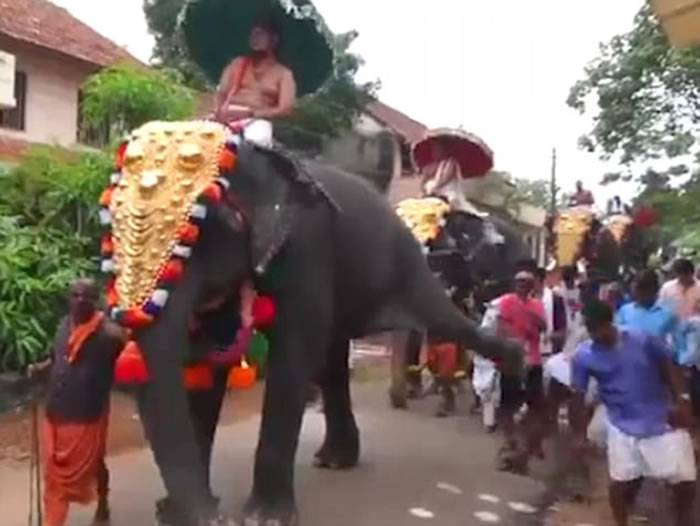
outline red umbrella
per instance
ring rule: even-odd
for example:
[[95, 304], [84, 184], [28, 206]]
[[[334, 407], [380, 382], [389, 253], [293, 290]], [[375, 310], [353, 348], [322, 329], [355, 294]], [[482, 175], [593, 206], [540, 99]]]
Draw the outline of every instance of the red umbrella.
[[440, 128], [427, 133], [423, 139], [415, 143], [412, 150], [413, 162], [420, 169], [439, 160], [435, 158], [435, 150], [434, 143], [441, 145], [447, 156], [455, 159], [460, 165], [463, 177], [468, 178], [482, 177], [492, 169], [494, 164], [494, 154], [482, 139], [475, 135], [459, 129]]

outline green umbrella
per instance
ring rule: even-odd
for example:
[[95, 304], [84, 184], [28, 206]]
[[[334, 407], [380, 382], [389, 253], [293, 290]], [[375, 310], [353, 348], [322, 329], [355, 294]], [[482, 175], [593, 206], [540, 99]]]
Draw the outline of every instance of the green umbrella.
[[182, 12], [180, 22], [191, 58], [204, 70], [211, 80], [218, 82], [223, 71], [233, 58], [249, 54], [249, 34], [257, 21], [273, 18], [280, 31], [278, 59], [294, 72], [299, 96], [315, 92], [332, 73], [334, 56], [328, 37], [328, 29], [309, 0], [189, 0]]

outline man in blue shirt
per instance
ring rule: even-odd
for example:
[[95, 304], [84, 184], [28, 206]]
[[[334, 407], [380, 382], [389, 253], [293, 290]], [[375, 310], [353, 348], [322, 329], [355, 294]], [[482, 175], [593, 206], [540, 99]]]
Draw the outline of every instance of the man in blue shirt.
[[660, 339], [669, 344], [677, 337], [677, 331], [679, 327], [679, 321], [676, 315], [668, 308], [659, 303], [659, 292], [660, 288], [658, 277], [653, 270], [644, 270], [636, 278], [633, 285], [634, 301], [626, 304], [619, 309], [616, 322], [620, 327], [645, 332]]
[[572, 385], [575, 395], [572, 405], [572, 421], [576, 436], [577, 447], [582, 447], [585, 442], [586, 423], [584, 397], [591, 379], [597, 380], [600, 397], [608, 412], [608, 426], [607, 441], [611, 505], [617, 526], [627, 526], [629, 509], [633, 504], [644, 476], [661, 479], [671, 484], [674, 492], [674, 508], [677, 526], [691, 526], [693, 522], [693, 506], [696, 472], [693, 447], [688, 428], [691, 420], [689, 399], [683, 379], [673, 365], [663, 342], [647, 333], [614, 326], [611, 306], [595, 300], [586, 306], [583, 314], [591, 340], [581, 344], [572, 364]]

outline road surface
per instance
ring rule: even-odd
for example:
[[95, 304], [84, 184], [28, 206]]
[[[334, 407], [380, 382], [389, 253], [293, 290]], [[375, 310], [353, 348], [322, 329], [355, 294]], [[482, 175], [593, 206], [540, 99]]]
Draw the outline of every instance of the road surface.
[[[467, 417], [462, 406], [459, 416], [440, 421], [430, 416], [436, 402], [435, 397], [415, 404], [410, 411], [395, 411], [388, 407], [385, 381], [370, 381], [353, 385], [354, 400], [363, 442], [361, 465], [353, 471], [339, 472], [320, 471], [311, 467], [313, 454], [323, 438], [323, 418], [316, 409], [309, 409], [305, 419], [296, 471], [301, 526], [402, 526], [425, 525], [456, 526], [491, 524], [520, 525], [541, 524], [542, 518], [537, 508], [544, 490], [542, 484], [530, 479], [497, 472], [493, 467], [497, 438], [483, 432], [477, 419]], [[113, 526], [153, 525], [153, 503], [164, 493], [149, 450], [141, 449], [111, 457]], [[253, 457], [260, 417], [256, 413], [220, 429], [215, 452], [214, 488], [222, 496], [224, 511], [238, 513], [250, 489]], [[27, 469], [23, 466], [0, 466], [0, 507], [3, 526], [23, 526], [27, 524]], [[71, 516], [70, 525], [89, 526], [92, 510], [76, 508]]]

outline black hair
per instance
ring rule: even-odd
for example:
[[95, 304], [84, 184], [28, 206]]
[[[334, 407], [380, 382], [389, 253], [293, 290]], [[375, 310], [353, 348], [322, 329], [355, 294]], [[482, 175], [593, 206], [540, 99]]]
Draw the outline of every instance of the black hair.
[[277, 37], [278, 42], [281, 37], [281, 27], [278, 21], [274, 16], [270, 15], [264, 15], [257, 19], [253, 26], [254, 27], [260, 28]]
[[543, 282], [546, 280], [547, 276], [547, 272], [545, 268], [543, 267], [538, 267], [536, 270], [535, 274], [536, 278]]
[[531, 259], [522, 259], [516, 262], [515, 269], [515, 273], [519, 272], [524, 271], [537, 275], [538, 269], [538, 265], [535, 259], [529, 258]]
[[649, 269], [645, 269], [638, 273], [635, 279], [636, 287], [641, 290], [646, 291], [651, 291], [659, 289], [659, 281], [658, 276], [654, 270]]
[[695, 270], [693, 263], [687, 259], [677, 259], [673, 264], [672, 268], [674, 273], [678, 275], [687, 275], [694, 274]]
[[577, 270], [575, 266], [565, 266], [562, 270], [562, 278], [565, 280], [575, 280], [578, 274]]
[[582, 313], [585, 320], [586, 326], [594, 329], [605, 325], [613, 323], [614, 317], [614, 313], [612, 307], [608, 304], [598, 299], [594, 299], [589, 301], [583, 306]]

